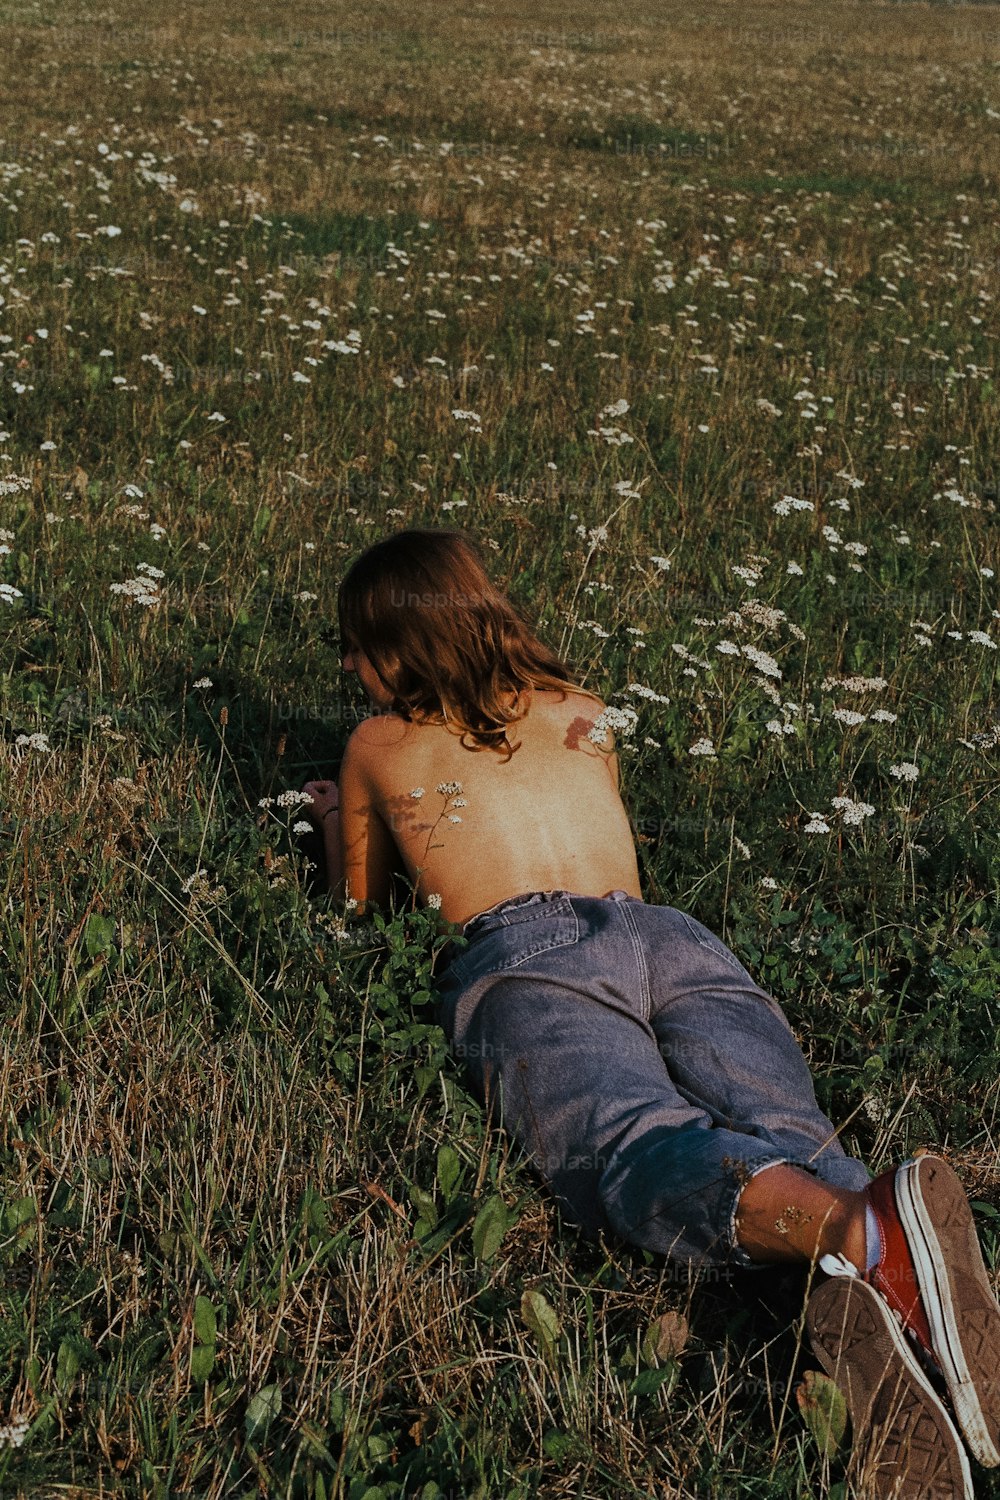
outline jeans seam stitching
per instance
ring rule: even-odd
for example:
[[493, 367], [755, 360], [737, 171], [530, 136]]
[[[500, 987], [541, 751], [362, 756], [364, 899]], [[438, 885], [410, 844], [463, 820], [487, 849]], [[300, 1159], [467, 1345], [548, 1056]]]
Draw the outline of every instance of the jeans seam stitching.
[[642, 946], [637, 927], [633, 915], [629, 912], [626, 903], [621, 903], [620, 908], [627, 924], [629, 931], [640, 977], [641, 995], [644, 1012], [643, 1018], [649, 1025], [651, 1014], [651, 991], [648, 970], [642, 950]]
[[[736, 956], [722, 952], [713, 944], [705, 941], [694, 926], [687, 913], [682, 913], [690, 934], [703, 948], [724, 961], [732, 968], [738, 971], [745, 968]], [[722, 939], [716, 940], [722, 945]]]

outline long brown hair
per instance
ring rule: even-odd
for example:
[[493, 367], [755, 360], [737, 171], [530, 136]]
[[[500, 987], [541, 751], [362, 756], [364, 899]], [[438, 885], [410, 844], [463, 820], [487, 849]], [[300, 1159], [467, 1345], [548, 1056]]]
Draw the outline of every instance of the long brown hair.
[[342, 649], [361, 648], [393, 699], [389, 710], [418, 722], [454, 725], [462, 730], [461, 743], [470, 749], [497, 749], [508, 761], [516, 748], [507, 737], [507, 728], [528, 712], [520, 694], [531, 688], [584, 691], [566, 664], [537, 638], [517, 608], [489, 579], [475, 545], [463, 531], [446, 528], [401, 530], [371, 546], [353, 563], [339, 587], [338, 612]]

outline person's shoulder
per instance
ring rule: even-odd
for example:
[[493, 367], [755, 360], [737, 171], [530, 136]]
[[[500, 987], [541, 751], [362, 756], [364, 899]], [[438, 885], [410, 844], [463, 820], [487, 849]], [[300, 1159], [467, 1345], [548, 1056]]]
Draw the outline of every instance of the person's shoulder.
[[595, 717], [607, 707], [599, 696], [579, 687], [568, 685], [563, 689], [554, 689], [536, 692], [537, 699], [555, 711], [575, 716], [585, 714]]
[[588, 690], [580, 688], [573, 688], [567, 690], [578, 705], [590, 708], [596, 713], [602, 712], [606, 706], [600, 696]]
[[360, 721], [349, 736], [345, 750], [345, 757], [367, 759], [373, 754], [382, 754], [402, 741], [410, 727], [409, 722], [401, 714], [386, 711], [370, 715]]

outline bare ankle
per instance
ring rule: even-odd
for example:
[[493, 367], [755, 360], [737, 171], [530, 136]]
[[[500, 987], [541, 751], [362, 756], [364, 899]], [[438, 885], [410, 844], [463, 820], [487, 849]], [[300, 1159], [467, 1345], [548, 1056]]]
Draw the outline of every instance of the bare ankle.
[[861, 1271], [865, 1271], [867, 1264], [866, 1200], [862, 1192], [851, 1194], [852, 1201], [845, 1203], [843, 1213], [827, 1226], [822, 1236], [821, 1253], [841, 1254]]

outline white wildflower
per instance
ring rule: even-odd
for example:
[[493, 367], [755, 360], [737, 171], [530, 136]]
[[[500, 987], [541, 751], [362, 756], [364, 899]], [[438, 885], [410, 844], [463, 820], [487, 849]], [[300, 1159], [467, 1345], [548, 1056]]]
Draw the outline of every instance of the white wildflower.
[[26, 1436], [32, 1425], [29, 1418], [22, 1416], [16, 1418], [12, 1417], [9, 1422], [0, 1426], [0, 1452], [6, 1447], [13, 1448], [20, 1448], [23, 1444]]
[[197, 689], [209, 689], [213, 687], [213, 682], [211, 678], [205, 676], [195, 680], [192, 686]]
[[804, 832], [810, 834], [829, 834], [832, 830], [821, 813], [814, 812], [810, 814], [810, 821], [804, 826]]
[[872, 805], [846, 797], [841, 796], [831, 799], [831, 805], [842, 814], [843, 822], [848, 825], [860, 825], [865, 818], [874, 814], [876, 809]]
[[609, 706], [599, 713], [586, 737], [591, 742], [599, 745], [607, 742], [607, 729], [619, 732], [624, 736], [631, 734], [634, 730], [638, 721], [638, 715], [635, 710], [628, 706], [616, 707]]
[[716, 753], [711, 738], [703, 737], [695, 742], [688, 750], [690, 755], [712, 758], [716, 758]]
[[283, 808], [291, 808], [301, 805], [311, 805], [314, 800], [312, 796], [304, 791], [286, 790], [276, 797], [276, 805]]
[[772, 677], [780, 679], [782, 675], [775, 660], [767, 653], [753, 646], [742, 646], [742, 654], [750, 660], [765, 677]]
[[890, 766], [890, 774], [898, 779], [909, 782], [913, 782], [918, 778], [919, 772], [918, 766], [914, 763], [906, 762], [901, 763]]
[[670, 703], [669, 697], [659, 694], [652, 689], [642, 684], [636, 683], [630, 683], [625, 690], [625, 691], [655, 702], [666, 704]]
[[112, 593], [119, 594], [131, 599], [138, 604], [150, 607], [157, 605], [161, 599], [155, 579], [141, 575], [128, 579], [123, 583], [111, 583], [110, 588]]
[[827, 692], [838, 687], [850, 692], [859, 693], [879, 691], [888, 686], [887, 680], [882, 677], [867, 678], [862, 676], [854, 675], [840, 678], [832, 676], [824, 678], [821, 684], [822, 691]]
[[410, 797], [415, 800], [421, 799], [425, 794], [425, 789], [422, 787], [416, 787], [410, 791]]
[[792, 511], [814, 511], [814, 503], [810, 500], [785, 494], [772, 505], [772, 510], [779, 515], [786, 516]]

